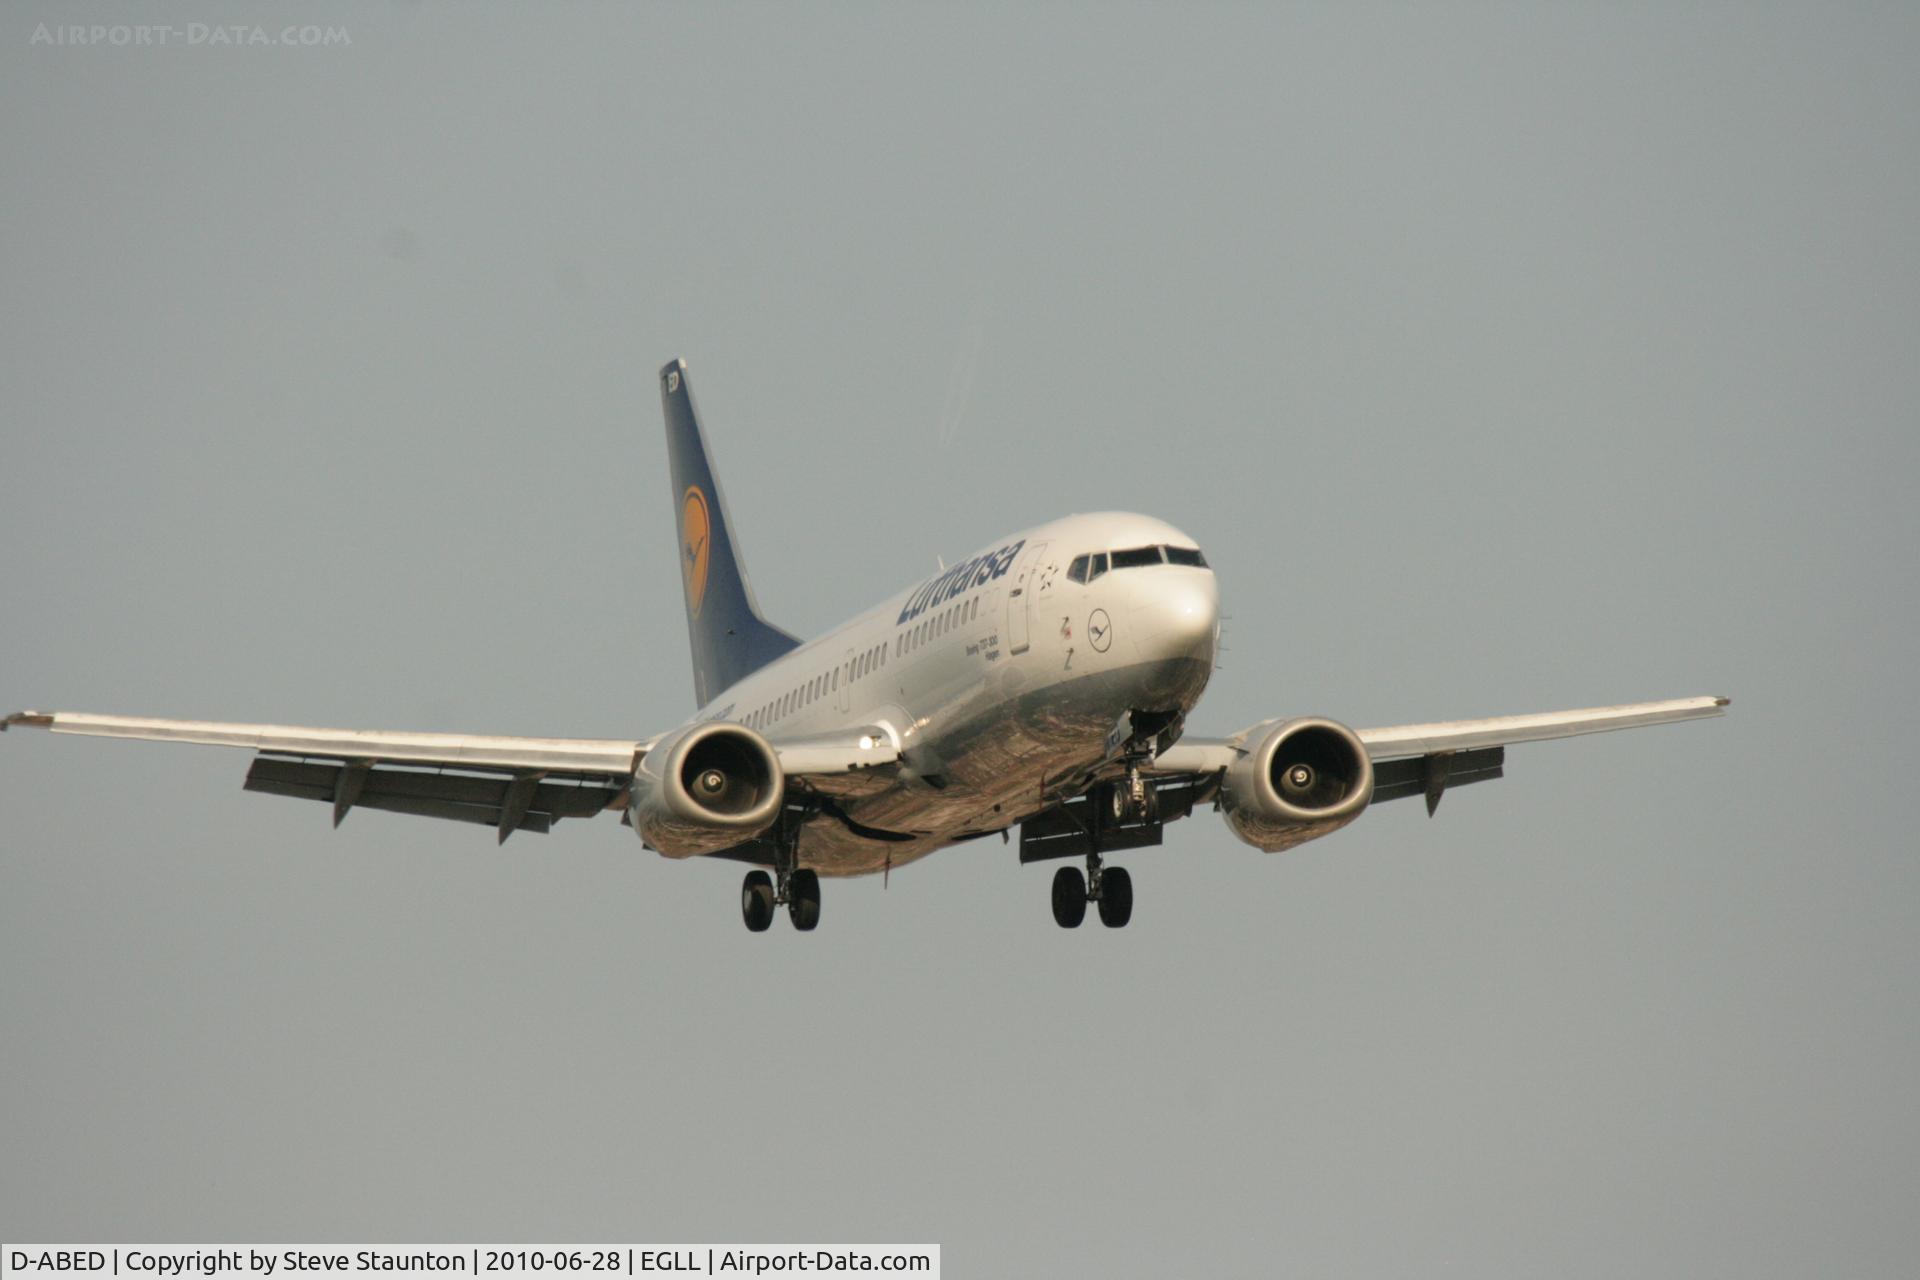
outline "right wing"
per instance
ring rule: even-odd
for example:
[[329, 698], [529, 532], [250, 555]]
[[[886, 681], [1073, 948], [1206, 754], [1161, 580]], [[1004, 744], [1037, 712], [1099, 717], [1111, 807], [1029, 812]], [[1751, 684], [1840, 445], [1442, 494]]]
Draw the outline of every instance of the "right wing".
[[[0, 719], [0, 731], [16, 726], [48, 729], [56, 733], [248, 748], [257, 753], [243, 784], [246, 790], [331, 803], [335, 827], [356, 806], [493, 826], [501, 843], [517, 829], [546, 833], [557, 820], [625, 809], [636, 766], [657, 740], [573, 739], [364, 730], [143, 718], [68, 712], [20, 712]], [[884, 766], [897, 762], [899, 750], [885, 728], [878, 727], [770, 741], [787, 780], [827, 797], [860, 795], [886, 785]]]
[[57, 733], [249, 748], [258, 753], [244, 781], [247, 790], [332, 803], [335, 826], [356, 806], [494, 826], [502, 843], [515, 830], [546, 832], [556, 820], [623, 808], [636, 763], [652, 744], [642, 741], [380, 731], [141, 718], [66, 712], [20, 712], [0, 719], [0, 728], [37, 727]]

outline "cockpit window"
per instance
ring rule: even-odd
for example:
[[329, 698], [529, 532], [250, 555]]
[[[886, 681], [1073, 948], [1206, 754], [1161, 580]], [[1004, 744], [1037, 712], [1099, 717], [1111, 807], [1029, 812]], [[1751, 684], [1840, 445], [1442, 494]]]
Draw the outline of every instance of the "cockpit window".
[[1067, 572], [1067, 576], [1072, 582], [1083, 583], [1087, 581], [1087, 571], [1091, 556], [1083, 554], [1072, 561]]
[[1116, 551], [1111, 552], [1111, 564], [1115, 570], [1159, 564], [1163, 563], [1161, 546], [1150, 546]]
[[1089, 582], [1105, 574], [1108, 570], [1108, 554], [1104, 552], [1094, 553], [1091, 559], [1088, 575]]
[[1204, 568], [1208, 567], [1205, 558], [1198, 548], [1182, 548], [1169, 545], [1165, 549], [1167, 560], [1170, 564]]

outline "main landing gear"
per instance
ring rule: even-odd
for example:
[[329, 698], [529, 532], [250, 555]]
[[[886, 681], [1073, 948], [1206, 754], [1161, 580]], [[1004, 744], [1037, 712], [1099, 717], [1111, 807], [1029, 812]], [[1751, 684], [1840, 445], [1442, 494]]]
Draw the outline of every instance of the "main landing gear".
[[1064, 867], [1057, 869], [1052, 886], [1052, 907], [1055, 922], [1063, 928], [1076, 928], [1084, 921], [1088, 902], [1095, 902], [1101, 923], [1111, 928], [1122, 928], [1130, 921], [1133, 904], [1133, 892], [1129, 872], [1123, 867], [1103, 867], [1098, 854], [1088, 857], [1089, 871], [1085, 876], [1078, 868]]
[[1086, 857], [1087, 868], [1084, 874], [1076, 867], [1059, 867], [1052, 882], [1051, 900], [1054, 919], [1061, 928], [1076, 928], [1084, 921], [1088, 902], [1096, 903], [1100, 921], [1109, 928], [1122, 928], [1130, 921], [1134, 901], [1130, 873], [1123, 867], [1105, 867], [1099, 849], [1101, 828], [1132, 822], [1152, 822], [1157, 808], [1154, 791], [1144, 786], [1137, 769], [1129, 769], [1128, 778], [1109, 784], [1107, 795], [1093, 806], [1096, 818], [1090, 835], [1093, 847]]
[[812, 931], [819, 922], [821, 903], [819, 878], [817, 872], [797, 866], [798, 823], [784, 814], [776, 832], [775, 868], [771, 877], [765, 869], [747, 872], [742, 885], [742, 914], [745, 925], [751, 932], [763, 932], [771, 926], [778, 905], [785, 904], [793, 928], [803, 932]]
[[745, 925], [751, 932], [763, 932], [771, 926], [778, 905], [784, 904], [793, 927], [802, 932], [812, 931], [819, 923], [821, 904], [820, 884], [817, 873], [810, 869], [794, 869], [780, 877], [780, 885], [765, 869], [747, 872], [742, 885], [742, 914]]

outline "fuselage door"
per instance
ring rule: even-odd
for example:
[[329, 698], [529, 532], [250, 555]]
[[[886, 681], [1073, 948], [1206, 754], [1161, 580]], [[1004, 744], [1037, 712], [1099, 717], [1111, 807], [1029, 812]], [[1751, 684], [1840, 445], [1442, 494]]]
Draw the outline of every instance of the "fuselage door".
[[1028, 546], [1016, 565], [1008, 592], [1008, 611], [1007, 624], [1010, 655], [1020, 655], [1030, 648], [1029, 613], [1036, 575], [1042, 562], [1046, 543], [1036, 543]]

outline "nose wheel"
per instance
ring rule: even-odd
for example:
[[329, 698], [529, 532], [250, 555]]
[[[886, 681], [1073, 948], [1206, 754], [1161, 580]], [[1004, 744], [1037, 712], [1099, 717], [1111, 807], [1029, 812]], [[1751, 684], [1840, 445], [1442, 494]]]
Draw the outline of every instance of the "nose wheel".
[[1144, 781], [1137, 763], [1130, 763], [1126, 777], [1107, 785], [1104, 807], [1106, 824], [1114, 827], [1138, 823], [1151, 823], [1158, 820], [1157, 792]]

